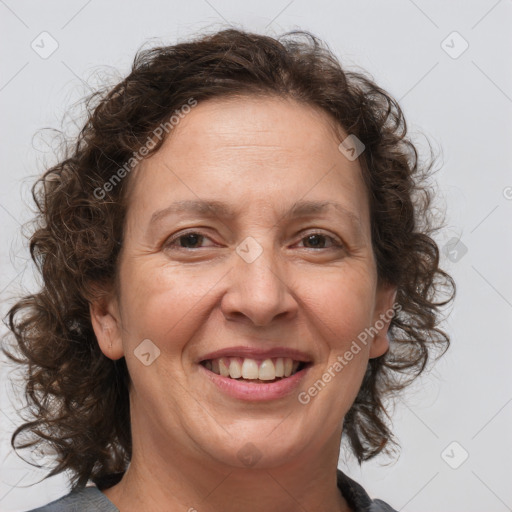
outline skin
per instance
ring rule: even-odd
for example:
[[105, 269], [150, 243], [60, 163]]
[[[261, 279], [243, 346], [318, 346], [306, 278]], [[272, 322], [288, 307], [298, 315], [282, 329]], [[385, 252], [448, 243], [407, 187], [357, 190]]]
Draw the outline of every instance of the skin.
[[[371, 244], [369, 206], [358, 160], [350, 162], [338, 149], [339, 139], [326, 113], [289, 99], [251, 97], [218, 99], [200, 103], [183, 119], [156, 153], [142, 162], [132, 177], [124, 240], [119, 266], [120, 288], [91, 306], [92, 323], [102, 352], [112, 360], [125, 356], [131, 378], [130, 394], [133, 453], [131, 463], [121, 482], [103, 492], [123, 512], [139, 510], [240, 511], [350, 510], [335, 483], [343, 419], [357, 395], [369, 359], [383, 355], [388, 348], [387, 325], [305, 406], [295, 394], [273, 401], [249, 403], [224, 395], [202, 373], [195, 360], [213, 350], [240, 345], [268, 348], [286, 345], [309, 353], [314, 362], [297, 392], [308, 390], [366, 328], [372, 326], [393, 304], [396, 289], [379, 284]], [[151, 215], [178, 200], [224, 201], [235, 213], [233, 217], [210, 217], [193, 213], [169, 214], [150, 226]], [[303, 201], [335, 201], [344, 207], [291, 219], [285, 216], [296, 202]], [[149, 339], [160, 349], [160, 356], [146, 367], [133, 353], [143, 339]], [[250, 235], [260, 244], [263, 253], [249, 264], [234, 249]], [[251, 442], [261, 459], [253, 466], [244, 465], [237, 452]], [[190, 228], [205, 238], [168, 240]]]

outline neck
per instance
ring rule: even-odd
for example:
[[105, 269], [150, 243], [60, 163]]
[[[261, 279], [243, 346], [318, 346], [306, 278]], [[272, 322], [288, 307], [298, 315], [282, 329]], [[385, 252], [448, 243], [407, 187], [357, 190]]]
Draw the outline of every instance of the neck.
[[103, 492], [118, 509], [124, 512], [147, 510], [158, 512], [181, 510], [192, 512], [213, 512], [221, 510], [225, 512], [259, 512], [263, 510], [270, 512], [295, 512], [299, 510], [327, 510], [341, 512], [351, 512], [337, 485], [336, 478], [337, 462], [341, 432], [333, 440], [320, 446], [309, 447], [300, 458], [279, 466], [242, 468], [224, 465], [200, 453], [185, 453], [180, 449], [167, 450], [146, 444], [134, 443], [132, 459], [128, 469], [119, 483]]
[[295, 452], [282, 461], [263, 456], [253, 467], [238, 466], [222, 461], [219, 455], [213, 456], [186, 436], [179, 436], [183, 430], [177, 423], [176, 428], [169, 429], [151, 421], [151, 416], [141, 413], [134, 413], [137, 403], [131, 403], [132, 455], [129, 467], [118, 484], [103, 491], [119, 510], [126, 512], [149, 510], [156, 512], [166, 512], [180, 510], [191, 512], [237, 512], [241, 509], [245, 512], [295, 512], [299, 510], [327, 510], [335, 512], [350, 512], [350, 508], [338, 488], [336, 474], [342, 430], [341, 425], [327, 437], [319, 436], [308, 442], [303, 450]]

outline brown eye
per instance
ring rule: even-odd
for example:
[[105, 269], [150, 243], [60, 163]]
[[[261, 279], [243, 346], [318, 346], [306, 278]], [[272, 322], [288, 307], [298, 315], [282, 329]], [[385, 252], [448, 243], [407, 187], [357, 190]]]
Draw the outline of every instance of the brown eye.
[[[334, 247], [339, 247], [341, 244], [331, 236], [326, 235], [318, 233], [312, 233], [301, 239], [303, 241], [306, 248], [319, 249], [329, 248]], [[326, 246], [326, 243], [331, 244]]]
[[210, 239], [206, 236], [196, 232], [189, 232], [176, 236], [172, 237], [165, 245], [166, 248], [189, 249], [197, 249], [202, 247], [205, 239]]
[[[202, 241], [204, 237], [202, 235], [195, 233], [188, 233], [190, 234], [183, 235], [178, 238], [181, 247], [190, 248], [194, 248]], [[190, 246], [194, 246], [195, 247], [190, 247]]]

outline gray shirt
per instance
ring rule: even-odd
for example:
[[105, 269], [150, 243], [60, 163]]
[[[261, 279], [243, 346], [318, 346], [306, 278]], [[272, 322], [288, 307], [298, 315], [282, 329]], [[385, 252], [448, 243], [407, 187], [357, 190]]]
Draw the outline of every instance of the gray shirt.
[[[27, 512], [120, 512], [118, 508], [95, 486], [76, 488], [68, 494], [42, 507]], [[398, 512], [384, 502], [378, 499], [372, 500], [362, 486], [337, 469], [337, 484], [340, 491], [347, 502], [354, 512]]]

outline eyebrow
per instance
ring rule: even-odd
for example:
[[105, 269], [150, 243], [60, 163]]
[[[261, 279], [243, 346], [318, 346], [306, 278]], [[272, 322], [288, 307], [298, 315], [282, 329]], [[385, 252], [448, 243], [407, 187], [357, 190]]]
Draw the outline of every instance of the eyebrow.
[[[194, 200], [182, 200], [173, 203], [164, 209], [154, 212], [150, 221], [150, 225], [169, 215], [179, 213], [188, 213], [197, 214], [206, 217], [232, 218], [236, 216], [237, 212], [224, 202], [218, 201]], [[289, 220], [294, 218], [305, 217], [324, 213], [333, 208], [346, 217], [361, 230], [361, 221], [359, 216], [347, 209], [339, 203], [332, 201], [299, 201], [281, 217]]]
[[345, 216], [349, 217], [353, 221], [360, 225], [360, 218], [354, 213], [347, 209], [339, 203], [332, 201], [300, 201], [293, 206], [285, 215], [286, 218], [304, 217], [327, 212], [330, 209], [334, 209]]
[[225, 203], [218, 201], [190, 200], [183, 200], [181, 201], [176, 201], [169, 206], [161, 210], [154, 212], [150, 220], [150, 224], [152, 224], [171, 214], [182, 213], [193, 213], [208, 217], [219, 217], [230, 218], [235, 216], [235, 212]]

